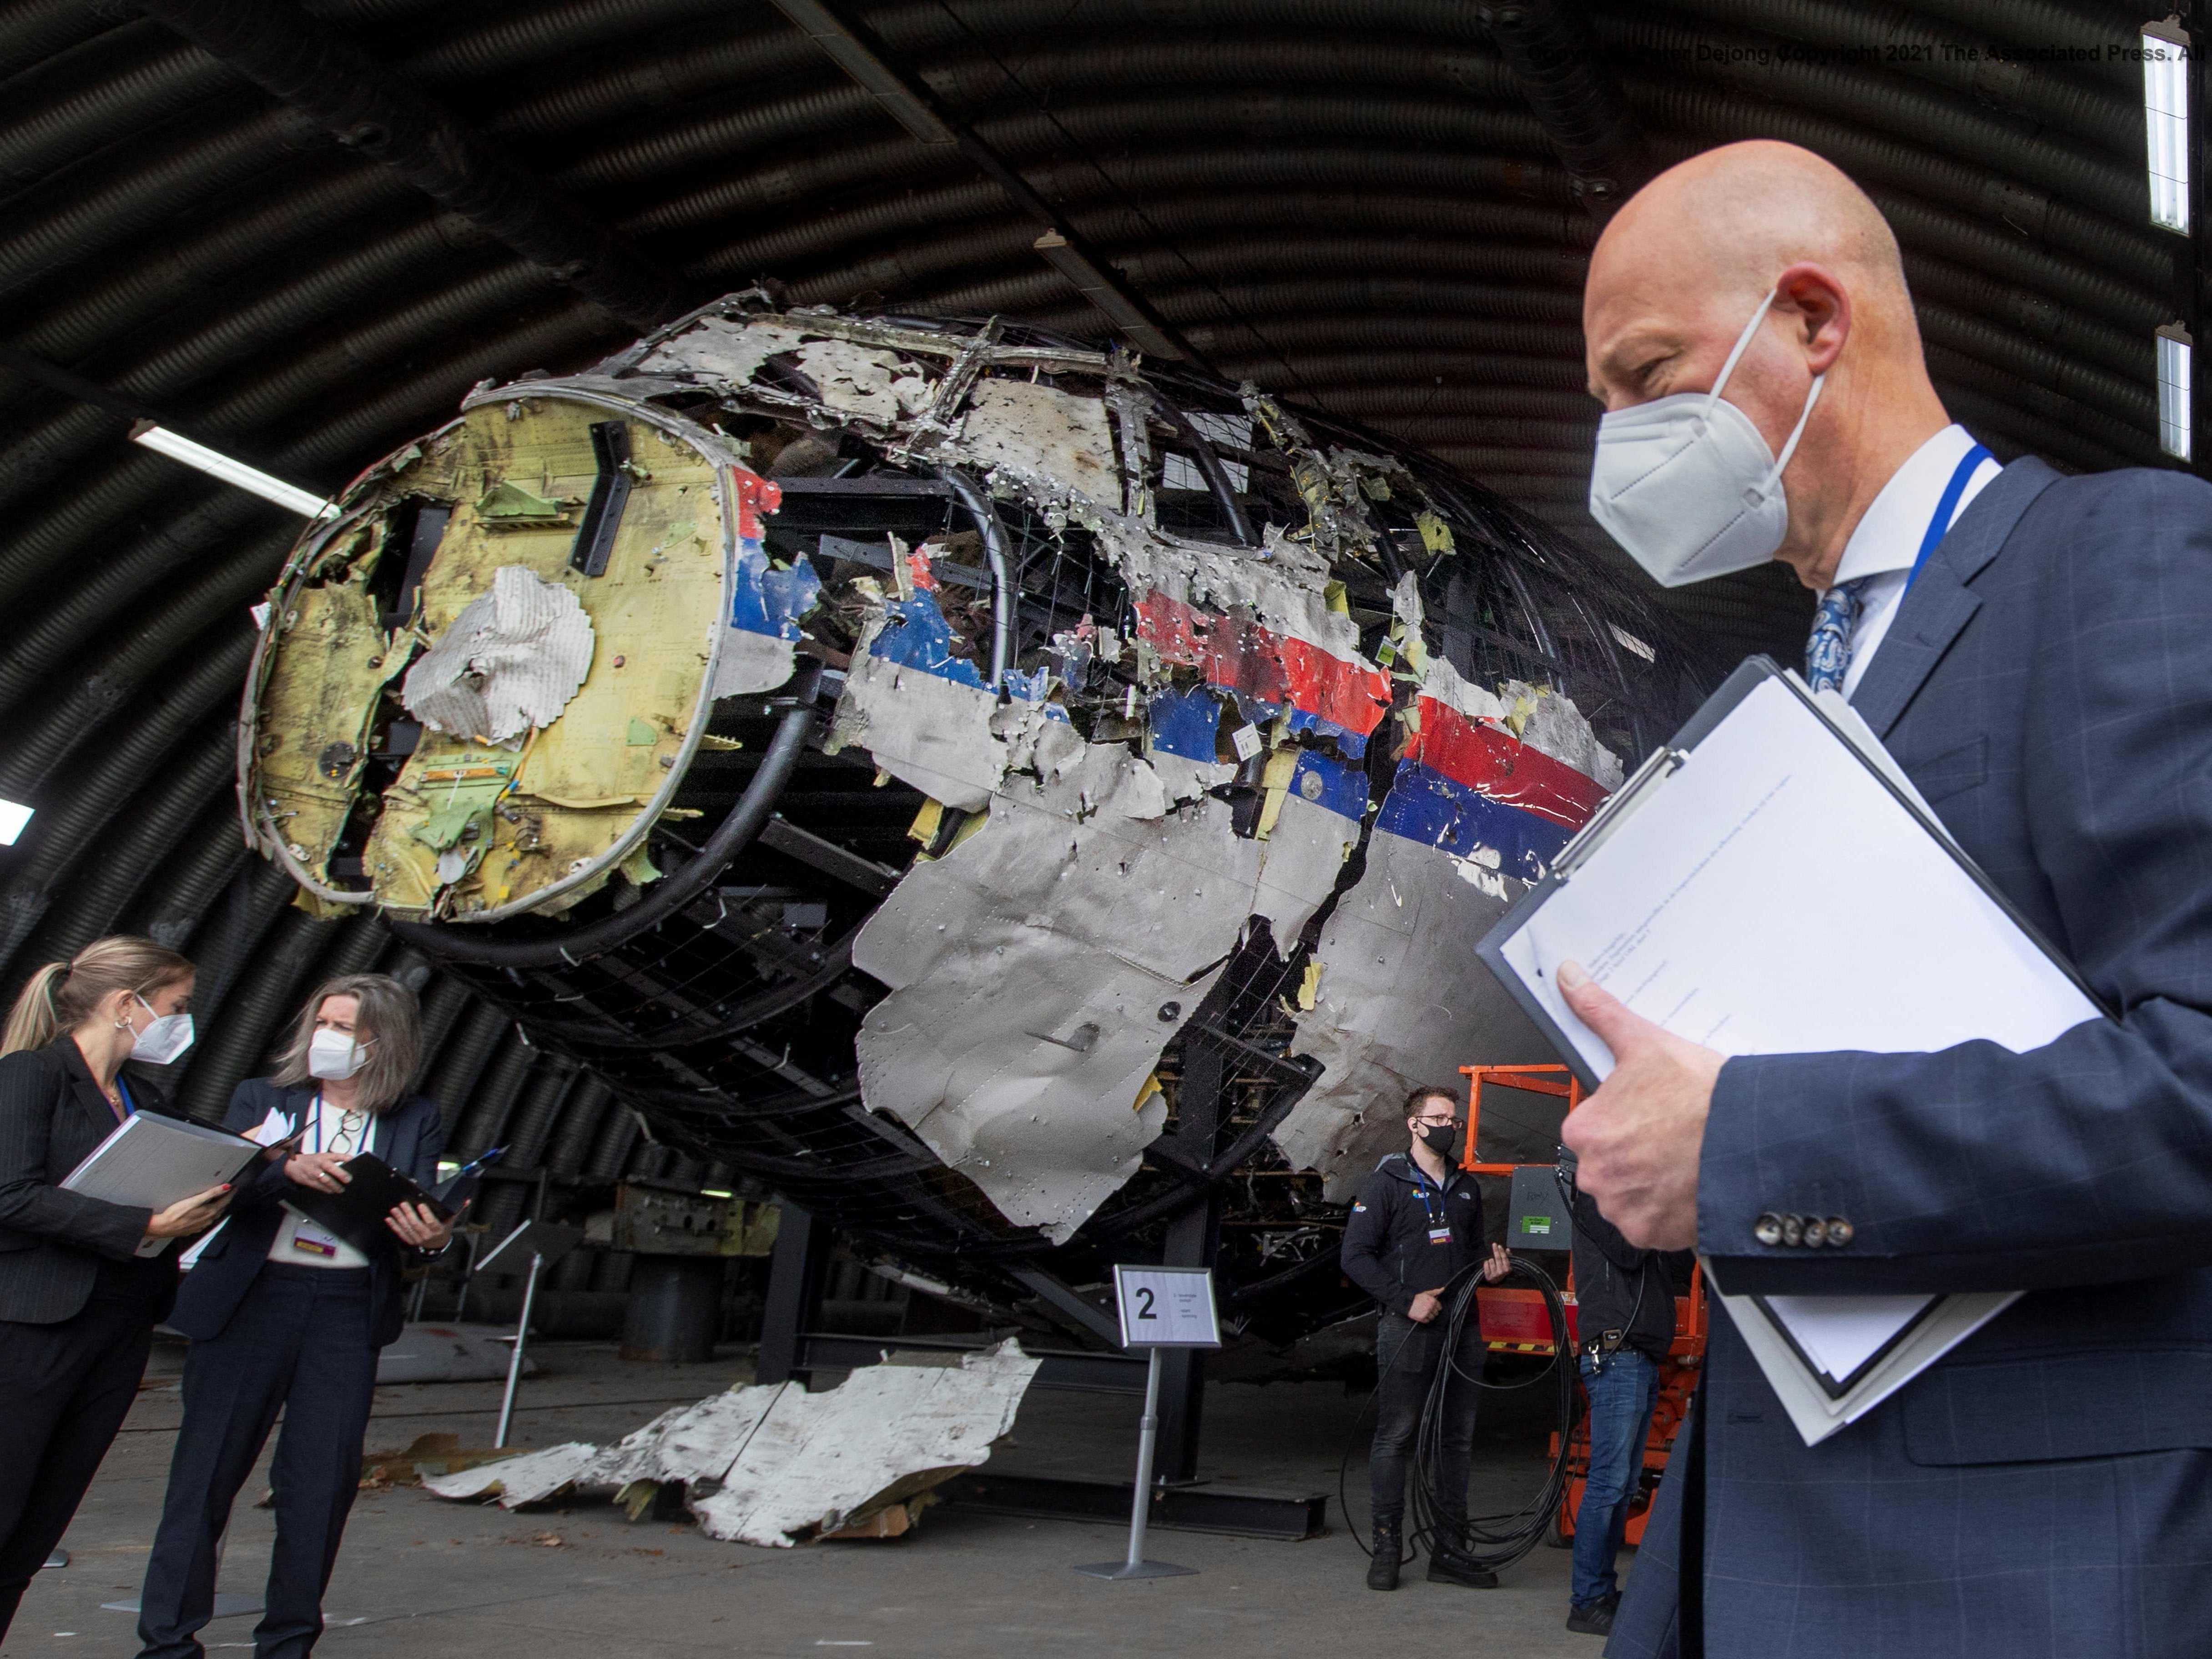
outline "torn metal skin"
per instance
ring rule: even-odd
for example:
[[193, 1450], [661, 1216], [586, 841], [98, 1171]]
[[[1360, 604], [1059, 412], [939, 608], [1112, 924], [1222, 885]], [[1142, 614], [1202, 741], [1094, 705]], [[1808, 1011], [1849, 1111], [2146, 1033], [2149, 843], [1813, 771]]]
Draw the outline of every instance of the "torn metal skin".
[[[854, 1039], [860, 1098], [985, 1196], [1006, 1223], [1066, 1242], [1137, 1171], [1166, 1114], [1153, 1073], [1257, 917], [1285, 952], [1280, 1000], [1324, 1076], [1273, 1132], [1284, 1155], [1340, 1194], [1397, 1128], [1396, 1102], [1414, 1082], [1454, 1082], [1460, 1064], [1549, 1058], [1472, 954], [1475, 940], [1617, 781], [1633, 721], [1609, 708], [1610, 744], [1557, 684], [1566, 648], [1613, 653], [1586, 602], [1506, 568], [1506, 533], [1425, 472], [1247, 388], [1183, 386], [1218, 436], [1201, 435], [1132, 360], [986, 325], [939, 328], [774, 306], [751, 293], [721, 300], [581, 374], [478, 391], [459, 420], [364, 475], [287, 568], [248, 696], [241, 781], [250, 835], [316, 898], [453, 925], [597, 913], [658, 877], [647, 856], [719, 701], [780, 692], [808, 664], [836, 691], [824, 754], [857, 757], [927, 798], [915, 860], [850, 940], [850, 962], [884, 987]], [[514, 568], [574, 597], [595, 641], [571, 700], [530, 702], [526, 731], [398, 734], [400, 678]], [[943, 504], [924, 540], [820, 526], [848, 494]], [[632, 459], [620, 524], [595, 526], [594, 423], [626, 422]], [[1486, 1113], [1486, 1153], [1540, 1153], [1551, 1130]], [[419, 558], [426, 507], [450, 514], [412, 591], [392, 571]], [[603, 574], [577, 564], [606, 538]]]
[[611, 1446], [568, 1443], [424, 1479], [426, 1488], [447, 1499], [495, 1498], [508, 1510], [580, 1489], [644, 1494], [645, 1503], [663, 1486], [678, 1486], [703, 1532], [719, 1540], [775, 1548], [854, 1532], [891, 1510], [904, 1511], [873, 1536], [906, 1531], [921, 1494], [988, 1460], [994, 1443], [1007, 1434], [1040, 1364], [1009, 1340], [987, 1353], [861, 1366], [835, 1389], [815, 1394], [798, 1382], [737, 1388], [664, 1413]]

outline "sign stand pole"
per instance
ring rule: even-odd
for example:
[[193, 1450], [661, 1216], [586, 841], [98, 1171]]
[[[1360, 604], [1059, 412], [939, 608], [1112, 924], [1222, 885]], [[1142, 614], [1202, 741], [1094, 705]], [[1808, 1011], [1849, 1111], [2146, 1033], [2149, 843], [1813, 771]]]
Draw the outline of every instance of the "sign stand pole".
[[524, 1255], [529, 1258], [521, 1312], [514, 1337], [494, 1447], [503, 1449], [507, 1444], [538, 1283], [543, 1268], [559, 1261], [585, 1238], [582, 1231], [532, 1218], [524, 1221], [480, 1260], [475, 1261], [471, 1246], [471, 1273], [478, 1273], [504, 1261], [503, 1272], [516, 1272]]
[[1127, 1553], [1124, 1561], [1079, 1565], [1073, 1570], [1086, 1576], [1111, 1580], [1146, 1579], [1196, 1575], [1198, 1570], [1144, 1559], [1158, 1433], [1163, 1354], [1165, 1346], [1218, 1347], [1218, 1321], [1213, 1306], [1210, 1273], [1206, 1268], [1115, 1266], [1115, 1273], [1124, 1347], [1148, 1349], [1147, 1375]]
[[531, 1256], [520, 1316], [514, 1342], [494, 1449], [504, 1449], [507, 1440], [537, 1282], [544, 1257], [534, 1251]]
[[1126, 1560], [1077, 1566], [1076, 1571], [1087, 1576], [1115, 1580], [1194, 1576], [1199, 1570], [1144, 1559], [1149, 1506], [1158, 1426], [1158, 1403], [1163, 1350], [1156, 1346], [1149, 1350], [1146, 1400], [1141, 1422], [1135, 1486], [1133, 1490], [1128, 1545]]

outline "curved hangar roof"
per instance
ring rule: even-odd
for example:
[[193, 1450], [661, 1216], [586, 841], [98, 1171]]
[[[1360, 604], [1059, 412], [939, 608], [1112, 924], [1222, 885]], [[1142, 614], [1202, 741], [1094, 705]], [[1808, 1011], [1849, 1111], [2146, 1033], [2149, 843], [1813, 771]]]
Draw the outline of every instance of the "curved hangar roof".
[[[124, 921], [192, 945], [215, 1019], [195, 1068], [210, 1084], [256, 1065], [299, 977], [394, 958], [381, 931], [292, 910], [289, 878], [246, 857], [234, 829], [233, 717], [256, 636], [246, 611], [274, 579], [300, 520], [125, 442], [134, 420], [153, 417], [321, 492], [452, 414], [473, 383], [579, 368], [695, 303], [767, 277], [786, 302], [977, 314], [1139, 343], [1430, 451], [1624, 566], [1580, 511], [1595, 413], [1581, 387], [1578, 283], [1602, 211], [1655, 166], [1717, 141], [1778, 136], [1828, 155], [1874, 192], [1903, 242], [1939, 388], [1992, 447], [2086, 468], [2159, 460], [2153, 331], [2196, 307], [2190, 244], [2148, 226], [2136, 9], [2033, 0], [1941, 0], [1872, 12], [1831, 0], [1691, 0], [1678, 5], [1447, 4], [1446, 0], [960, 0], [823, 9], [808, 0], [585, 0], [452, 8], [416, 0], [20, 0], [0, 9], [0, 286], [8, 319], [0, 351], [1, 796], [40, 807], [33, 831], [0, 858], [10, 978], [39, 950]], [[442, 975], [431, 995], [448, 1103], [529, 1133], [556, 1168], [640, 1168], [627, 1115]], [[1729, 648], [1793, 648], [1807, 605], [1770, 570], [1665, 599]]]

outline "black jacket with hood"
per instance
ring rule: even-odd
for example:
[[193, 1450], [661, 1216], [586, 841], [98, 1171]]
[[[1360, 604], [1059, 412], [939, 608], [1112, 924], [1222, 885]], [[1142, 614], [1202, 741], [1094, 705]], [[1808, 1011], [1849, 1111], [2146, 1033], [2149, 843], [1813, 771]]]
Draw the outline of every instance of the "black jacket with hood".
[[[1487, 1255], [1481, 1197], [1474, 1175], [1455, 1168], [1442, 1189], [1415, 1165], [1409, 1153], [1398, 1152], [1383, 1158], [1363, 1185], [1347, 1221], [1339, 1260], [1346, 1274], [1390, 1312], [1405, 1316], [1416, 1294], [1442, 1287]], [[1432, 1242], [1430, 1232], [1441, 1225], [1449, 1228], [1449, 1243]]]

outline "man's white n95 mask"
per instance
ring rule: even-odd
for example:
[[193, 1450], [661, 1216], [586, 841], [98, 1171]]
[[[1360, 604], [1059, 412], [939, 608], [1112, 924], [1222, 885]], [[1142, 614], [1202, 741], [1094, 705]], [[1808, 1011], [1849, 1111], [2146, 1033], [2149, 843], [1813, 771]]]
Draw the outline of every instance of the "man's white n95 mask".
[[1662, 586], [1678, 586], [1755, 566], [1771, 558], [1788, 531], [1788, 506], [1781, 479], [1820, 392], [1825, 375], [1814, 376], [1802, 410], [1778, 459], [1748, 416], [1720, 394], [1776, 296], [1770, 291], [1743, 330], [1711, 392], [1676, 393], [1601, 416], [1589, 499], [1590, 514]]

